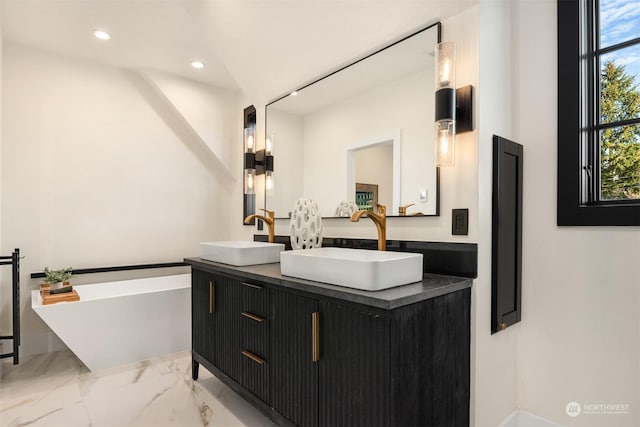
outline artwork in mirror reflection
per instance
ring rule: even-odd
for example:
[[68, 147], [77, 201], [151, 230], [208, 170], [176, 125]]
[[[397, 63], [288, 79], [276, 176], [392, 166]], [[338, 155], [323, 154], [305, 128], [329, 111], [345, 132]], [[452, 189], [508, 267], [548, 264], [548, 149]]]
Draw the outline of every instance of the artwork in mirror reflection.
[[[287, 96], [268, 105], [266, 111], [266, 133], [276, 138], [277, 166], [274, 171], [275, 189], [266, 198], [267, 209], [274, 209], [278, 218], [287, 217], [297, 199], [301, 197], [313, 198], [318, 204], [323, 217], [347, 216], [341, 207], [354, 204], [375, 210], [375, 202], [387, 205], [387, 215], [399, 215], [400, 206], [414, 204], [406, 211], [406, 215], [435, 215], [437, 195], [436, 167], [434, 161], [434, 49], [438, 40], [436, 27], [431, 27], [298, 91], [297, 96]], [[376, 189], [375, 193], [362, 188]]]

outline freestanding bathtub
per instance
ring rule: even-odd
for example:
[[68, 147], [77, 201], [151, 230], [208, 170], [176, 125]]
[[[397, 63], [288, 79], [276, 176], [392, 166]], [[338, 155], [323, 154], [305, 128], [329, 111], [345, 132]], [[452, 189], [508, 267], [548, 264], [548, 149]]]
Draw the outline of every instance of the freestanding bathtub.
[[89, 369], [93, 371], [189, 349], [191, 345], [191, 314], [190, 302], [191, 274], [176, 275], [75, 286], [81, 301], [43, 305], [38, 289], [32, 292], [32, 308]]

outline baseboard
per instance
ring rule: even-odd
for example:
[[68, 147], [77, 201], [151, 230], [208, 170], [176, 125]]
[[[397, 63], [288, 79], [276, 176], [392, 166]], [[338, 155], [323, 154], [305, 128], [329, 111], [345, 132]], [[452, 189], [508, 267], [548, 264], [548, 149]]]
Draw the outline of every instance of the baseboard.
[[564, 427], [563, 425], [553, 422], [538, 416], [522, 410], [517, 410], [507, 417], [498, 427]]

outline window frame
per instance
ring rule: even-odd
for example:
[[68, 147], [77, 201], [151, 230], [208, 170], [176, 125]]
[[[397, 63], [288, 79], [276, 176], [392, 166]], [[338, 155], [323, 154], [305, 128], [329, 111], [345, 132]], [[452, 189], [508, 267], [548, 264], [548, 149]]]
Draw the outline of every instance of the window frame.
[[599, 73], [599, 68], [594, 59], [598, 33], [598, 23], [594, 16], [596, 0], [557, 0], [558, 73], [557, 102], [558, 110], [557, 173], [557, 225], [562, 226], [640, 226], [640, 200], [627, 200], [601, 201], [592, 195], [599, 193], [599, 166], [588, 170], [587, 165], [599, 165], [599, 139], [595, 139], [595, 129], [599, 124], [599, 81], [596, 77]]

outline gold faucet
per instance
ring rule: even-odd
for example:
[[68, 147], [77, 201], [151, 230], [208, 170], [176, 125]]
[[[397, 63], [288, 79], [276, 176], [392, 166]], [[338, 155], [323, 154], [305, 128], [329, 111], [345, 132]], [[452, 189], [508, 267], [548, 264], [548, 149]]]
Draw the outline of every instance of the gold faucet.
[[263, 221], [267, 224], [268, 230], [268, 243], [274, 243], [275, 229], [275, 212], [271, 210], [263, 209], [259, 209], [266, 213], [266, 216], [255, 214], [247, 216], [244, 220], [244, 224], [248, 224], [254, 219], [259, 219]]
[[386, 206], [381, 204], [377, 204], [378, 214], [365, 210], [361, 210], [354, 212], [351, 216], [351, 222], [358, 222], [360, 218], [364, 216], [370, 218], [375, 224], [377, 229], [378, 235], [378, 251], [386, 251]]
[[412, 206], [414, 206], [413, 202], [412, 204], [411, 204], [400, 206], [399, 207], [399, 215], [402, 216], [406, 216], [407, 214], [407, 209]]

